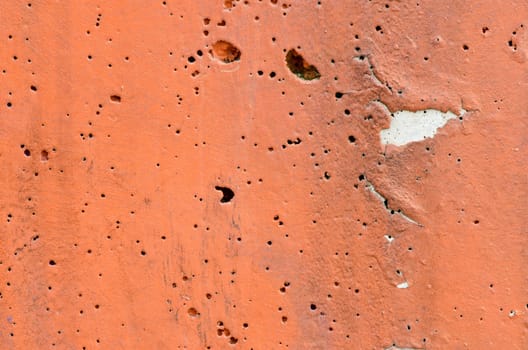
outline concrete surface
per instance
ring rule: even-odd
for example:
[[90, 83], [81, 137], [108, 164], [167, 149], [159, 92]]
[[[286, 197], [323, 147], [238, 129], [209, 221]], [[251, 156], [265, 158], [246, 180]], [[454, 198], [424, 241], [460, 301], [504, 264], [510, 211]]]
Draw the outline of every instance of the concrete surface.
[[[528, 5], [526, 1], [329, 1], [236, 0], [228, 1], [30, 1], [3, 1], [0, 11], [0, 215], [4, 217], [0, 233], [0, 349], [527, 349], [528, 282], [527, 277], [527, 205]], [[380, 135], [402, 111], [409, 114], [426, 110], [457, 115], [419, 139], [383, 143]], [[429, 112], [416, 122], [432, 126]]]

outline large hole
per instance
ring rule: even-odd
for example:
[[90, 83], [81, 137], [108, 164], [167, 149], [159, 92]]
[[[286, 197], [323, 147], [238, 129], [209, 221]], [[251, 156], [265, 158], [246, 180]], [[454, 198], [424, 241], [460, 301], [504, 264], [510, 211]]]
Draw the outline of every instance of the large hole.
[[237, 47], [232, 44], [224, 40], [220, 40], [213, 44], [212, 51], [214, 57], [219, 60], [225, 63], [231, 63], [240, 60], [241, 55], [241, 51]]
[[316, 67], [308, 63], [295, 49], [292, 49], [287, 52], [286, 59], [287, 65], [291, 72], [300, 78], [304, 80], [310, 80], [319, 79], [321, 75], [320, 74]]
[[221, 203], [227, 203], [231, 201], [234, 196], [234, 192], [229, 188], [220, 186], [215, 186], [215, 189], [222, 192], [222, 197], [220, 200]]

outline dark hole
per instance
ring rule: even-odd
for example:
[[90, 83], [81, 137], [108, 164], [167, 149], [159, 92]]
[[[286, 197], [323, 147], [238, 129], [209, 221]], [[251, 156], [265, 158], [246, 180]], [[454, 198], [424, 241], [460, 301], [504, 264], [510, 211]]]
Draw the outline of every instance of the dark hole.
[[354, 143], [356, 140], [356, 138], [352, 135], [351, 134], [348, 138], [348, 139], [350, 143]]
[[221, 191], [223, 196], [220, 200], [221, 203], [227, 203], [231, 201], [235, 194], [234, 193], [230, 188], [219, 186], [215, 186], [215, 188], [217, 191]]
[[335, 95], [335, 97], [339, 99], [342, 98], [343, 94], [342, 92], [336, 92]]
[[56, 263], [54, 260], [50, 260], [49, 263], [49, 265], [53, 266], [57, 264]]
[[375, 27], [376, 31], [381, 31], [381, 29], [382, 29], [380, 25], [378, 25]]
[[188, 57], [188, 61], [191, 63], [195, 62], [195, 58], [193, 56], [189, 56], [191, 57]]
[[31, 85], [30, 89], [33, 91], [37, 91], [37, 87], [33, 85]]
[[318, 307], [314, 304], [311, 304], [310, 307], [311, 310], [316, 310], [317, 308]]
[[28, 157], [32, 154], [31, 153], [29, 149], [25, 149], [24, 151], [24, 155]]
[[120, 103], [121, 101], [121, 97], [118, 95], [111, 95], [110, 98], [112, 102]]

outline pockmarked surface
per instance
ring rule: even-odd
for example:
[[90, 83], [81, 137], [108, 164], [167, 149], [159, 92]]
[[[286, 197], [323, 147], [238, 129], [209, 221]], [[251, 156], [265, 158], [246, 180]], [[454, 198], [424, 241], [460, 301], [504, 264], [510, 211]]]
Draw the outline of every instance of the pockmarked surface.
[[349, 1], [213, 0], [195, 1], [30, 1], [3, 1], [0, 11], [0, 222], [0, 349], [526, 349], [528, 312], [527, 248], [527, 205], [528, 13], [527, 1]]

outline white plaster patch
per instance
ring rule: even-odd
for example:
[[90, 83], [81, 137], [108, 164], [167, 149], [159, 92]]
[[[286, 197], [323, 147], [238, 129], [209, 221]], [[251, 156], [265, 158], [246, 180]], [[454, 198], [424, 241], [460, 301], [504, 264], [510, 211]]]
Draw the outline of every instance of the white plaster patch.
[[404, 282], [397, 285], [398, 290], [399, 289], [405, 289], [409, 287], [409, 285], [407, 281]]
[[391, 145], [402, 146], [414, 141], [422, 141], [427, 138], [433, 138], [438, 129], [442, 127], [450, 120], [461, 116], [466, 112], [463, 108], [458, 116], [449, 111], [445, 113], [438, 110], [430, 109], [425, 110], [420, 110], [415, 112], [403, 110], [394, 113], [389, 128], [381, 130], [380, 135], [382, 145], [393, 144]]

